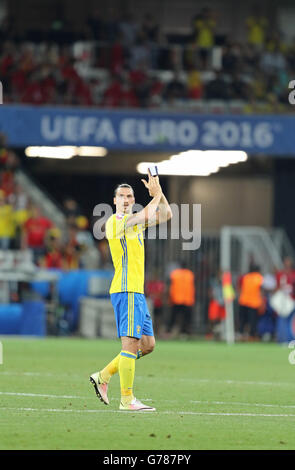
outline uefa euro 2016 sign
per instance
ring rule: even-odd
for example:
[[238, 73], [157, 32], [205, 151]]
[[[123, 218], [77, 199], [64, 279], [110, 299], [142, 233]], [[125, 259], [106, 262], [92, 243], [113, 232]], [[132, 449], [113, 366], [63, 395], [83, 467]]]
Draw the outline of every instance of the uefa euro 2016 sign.
[[136, 150], [148, 150], [179, 151], [188, 149], [213, 150], [243, 150], [249, 153], [272, 155], [293, 155], [295, 146], [294, 130], [295, 126], [295, 117], [282, 115], [278, 116], [255, 116], [221, 115], [215, 116], [144, 111], [137, 110], [123, 111], [115, 111], [99, 109], [55, 108], [20, 105], [1, 105], [0, 110], [0, 130], [6, 133], [11, 146], [22, 147], [33, 145], [70, 145], [103, 146], [109, 149]]
[[135, 118], [123, 118], [118, 122], [106, 117], [101, 118], [72, 116], [50, 118], [50, 116], [46, 115], [41, 118], [41, 135], [48, 142], [53, 142], [61, 139], [71, 143], [90, 141], [97, 145], [111, 146], [116, 145], [132, 147], [195, 147], [215, 149], [220, 148], [236, 148], [241, 146], [247, 148], [255, 146], [259, 148], [264, 149], [271, 146], [274, 140], [271, 123], [261, 121], [254, 126], [247, 122], [234, 122], [229, 119], [222, 122], [211, 120], [199, 123], [191, 119], [148, 118], [139, 117]]

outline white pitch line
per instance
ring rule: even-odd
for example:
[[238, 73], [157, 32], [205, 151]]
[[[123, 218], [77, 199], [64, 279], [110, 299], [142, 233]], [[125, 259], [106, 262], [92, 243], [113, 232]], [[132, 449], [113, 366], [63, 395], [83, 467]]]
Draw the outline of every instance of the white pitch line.
[[89, 397], [83, 396], [60, 395], [44, 394], [26, 393], [16, 392], [0, 392], [0, 395], [20, 396], [36, 397], [58, 398], [71, 399], [89, 399]]
[[270, 407], [289, 408], [295, 408], [295, 405], [289, 405], [269, 404], [250, 403], [238, 402], [233, 402], [213, 401], [203, 401], [191, 400], [190, 403], [197, 404], [219, 405], [231, 405], [246, 406], [265, 407]]
[[[295, 405], [266, 404], [256, 403], [235, 402], [217, 401], [209, 401], [193, 400], [189, 400], [189, 403], [196, 404], [205, 405], [209, 405], [244, 406], [266, 407], [283, 408], [289, 408], [294, 409]], [[18, 392], [1, 392], [0, 390], [0, 395], [13, 396], [32, 397], [36, 398], [41, 397], [63, 399], [87, 399], [91, 398], [95, 399], [94, 394], [92, 397], [88, 396], [79, 396], [65, 395], [43, 394], [32, 393]], [[148, 398], [143, 398], [143, 401], [167, 403], [177, 403], [177, 400], [167, 400], [163, 399], [155, 400]]]
[[[12, 375], [31, 376], [37, 376], [52, 377], [65, 376], [65, 374], [55, 374], [43, 372], [22, 372], [6, 371], [2, 371], [4, 372], [0, 372], [0, 376], [3, 375]], [[71, 376], [73, 375], [75, 374], [71, 374]]]
[[[226, 379], [221, 380], [217, 379], [205, 379], [190, 377], [184, 377], [180, 379], [185, 382], [200, 383], [216, 383], [232, 385], [251, 385], [274, 386], [290, 386], [294, 387], [295, 381], [291, 383], [287, 382], [278, 382], [256, 381], [249, 381]], [[2, 374], [3, 375], [14, 375], [33, 376], [40, 377], [38, 376], [51, 377], [63, 377], [64, 379], [73, 378], [83, 378], [83, 375], [75, 374], [57, 374], [42, 372], [18, 372], [4, 371], [0, 373], [0, 378]], [[136, 379], [142, 380], [143, 379], [150, 379], [150, 377], [144, 376], [136, 376]], [[161, 377], [161, 380], [167, 380], [171, 381], [171, 377]], [[158, 377], [153, 377], [158, 381]]]
[[[208, 416], [221, 416], [244, 417], [276, 417], [291, 418], [295, 418], [295, 414], [270, 414], [248, 413], [225, 413], [203, 412], [175, 411], [162, 411], [154, 412], [144, 411], [140, 413], [149, 415], [154, 413], [158, 414], [185, 415]], [[78, 413], [126, 413], [126, 411], [118, 410], [78, 410], [70, 409], [72, 410], [62, 409], [49, 409], [27, 408], [19, 408], [5, 407], [1, 407], [0, 410], [20, 411], [29, 412], [27, 411], [48, 412], [55, 412]], [[129, 413], [133, 413], [130, 410]]]

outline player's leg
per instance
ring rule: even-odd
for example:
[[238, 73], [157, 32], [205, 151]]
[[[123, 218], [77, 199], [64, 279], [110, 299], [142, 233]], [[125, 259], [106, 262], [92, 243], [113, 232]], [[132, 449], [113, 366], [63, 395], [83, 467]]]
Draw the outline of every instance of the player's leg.
[[168, 333], [171, 333], [172, 329], [175, 327], [178, 315], [178, 307], [175, 303], [174, 305], [172, 305], [170, 313], [170, 318], [168, 323], [168, 327], [167, 329]]
[[257, 309], [253, 308], [249, 308], [249, 317], [250, 331], [250, 335], [251, 339], [255, 339], [257, 335], [257, 324], [258, 316]]
[[245, 332], [245, 327], [247, 323], [247, 307], [243, 305], [240, 305], [239, 308], [239, 331], [241, 338], [242, 339]]
[[155, 347], [155, 338], [154, 336], [150, 336], [143, 334], [139, 342], [139, 347], [137, 352], [137, 356], [138, 360], [139, 358], [151, 353], [152, 353]]
[[[155, 344], [155, 336], [150, 336], [142, 335], [141, 339], [137, 342], [136, 359], [139, 359], [144, 356], [150, 353], [154, 350]], [[99, 379], [101, 383], [109, 383], [111, 378], [114, 374], [118, 372], [119, 365], [120, 353], [99, 372]], [[127, 347], [130, 347], [129, 342]], [[124, 351], [124, 346], [123, 349]]]
[[[128, 293], [128, 315], [127, 322], [121, 330], [122, 333], [126, 333], [121, 335], [122, 349], [120, 356], [118, 371], [120, 376], [121, 396], [120, 410], [145, 411], [153, 411], [156, 409], [143, 404], [134, 397], [133, 388], [135, 372], [135, 361], [137, 357], [140, 341], [144, 332], [144, 327], [146, 319], [146, 302], [145, 304], [144, 294]], [[149, 347], [150, 351], [152, 346], [150, 341]]]
[[135, 361], [137, 357], [137, 352], [138, 348], [139, 340], [138, 338], [123, 336], [121, 339], [122, 348], [120, 353], [120, 357], [118, 365], [118, 370], [120, 378], [121, 396], [121, 402], [123, 405], [130, 404], [134, 398], [133, 392], [133, 388], [135, 371]]

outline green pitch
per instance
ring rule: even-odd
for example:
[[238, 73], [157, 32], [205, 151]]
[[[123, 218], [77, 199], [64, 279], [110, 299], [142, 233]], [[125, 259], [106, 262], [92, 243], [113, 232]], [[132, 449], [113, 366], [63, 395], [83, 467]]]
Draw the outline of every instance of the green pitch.
[[295, 365], [291, 365], [288, 360], [291, 350], [276, 344], [238, 344], [231, 346], [222, 343], [159, 341], [153, 354], [136, 361], [135, 394], [142, 401], [157, 407], [157, 413], [139, 413], [119, 411], [119, 376], [112, 377], [109, 392], [111, 403], [108, 407], [98, 400], [89, 381], [89, 375], [103, 366], [121, 350], [119, 340], [43, 339], [3, 338], [3, 363], [0, 368], [0, 449], [46, 449], [161, 450], [230, 449], [295, 449], [295, 376]]

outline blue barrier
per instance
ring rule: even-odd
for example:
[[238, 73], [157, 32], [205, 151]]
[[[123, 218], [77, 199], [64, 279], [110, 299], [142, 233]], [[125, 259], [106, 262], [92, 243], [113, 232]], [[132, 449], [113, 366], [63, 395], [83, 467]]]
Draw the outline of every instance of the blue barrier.
[[275, 332], [277, 319], [273, 309], [271, 307], [269, 301], [269, 299], [267, 299], [265, 313], [258, 318], [257, 331], [259, 336], [261, 336], [261, 337], [266, 334], [274, 335]]
[[23, 302], [23, 306], [21, 319], [20, 324], [20, 335], [45, 336], [46, 334], [46, 322], [45, 305], [43, 301], [35, 300], [29, 300]]
[[[79, 314], [79, 298], [88, 295], [88, 287], [89, 279], [94, 276], [111, 280], [113, 276], [113, 272], [100, 270], [91, 271], [81, 270], [76, 270], [64, 272], [59, 270], [53, 270], [59, 274], [59, 278], [56, 285], [56, 288], [59, 299], [62, 304], [70, 308], [71, 312], [71, 321], [69, 326], [71, 331], [75, 330], [78, 326]], [[40, 281], [31, 283], [32, 289], [43, 297], [47, 296], [50, 289], [49, 282]], [[104, 296], [100, 296], [101, 298], [109, 296], [108, 295]]]
[[20, 330], [21, 320], [23, 312], [23, 306], [20, 304], [2, 304], [0, 307], [0, 335], [16, 335], [20, 334]]

